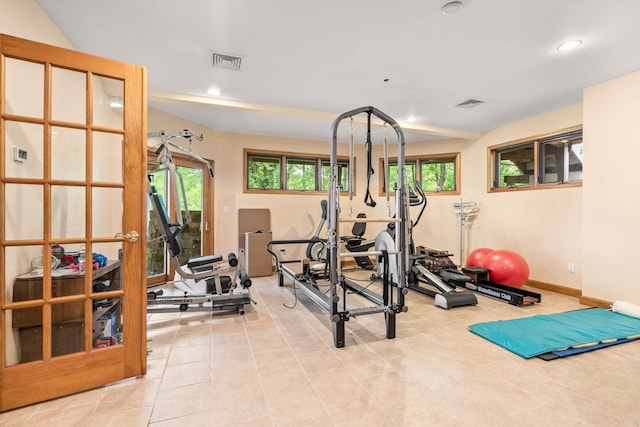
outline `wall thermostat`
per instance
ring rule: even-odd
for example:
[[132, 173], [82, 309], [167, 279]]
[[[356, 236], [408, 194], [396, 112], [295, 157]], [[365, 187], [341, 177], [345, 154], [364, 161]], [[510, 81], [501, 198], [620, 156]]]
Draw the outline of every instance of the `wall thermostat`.
[[28, 159], [28, 151], [24, 148], [17, 146], [13, 146], [13, 159], [14, 161], [23, 163], [27, 161]]

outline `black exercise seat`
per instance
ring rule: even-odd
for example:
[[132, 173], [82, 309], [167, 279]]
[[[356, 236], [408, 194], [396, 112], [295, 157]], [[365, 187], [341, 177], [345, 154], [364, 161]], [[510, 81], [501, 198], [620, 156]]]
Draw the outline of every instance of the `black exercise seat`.
[[[366, 222], [355, 222], [352, 228], [352, 236], [342, 236], [341, 239], [346, 243], [348, 247], [354, 246], [358, 246], [364, 239], [364, 235], [366, 231]], [[356, 218], [366, 218], [366, 213], [359, 213]]]

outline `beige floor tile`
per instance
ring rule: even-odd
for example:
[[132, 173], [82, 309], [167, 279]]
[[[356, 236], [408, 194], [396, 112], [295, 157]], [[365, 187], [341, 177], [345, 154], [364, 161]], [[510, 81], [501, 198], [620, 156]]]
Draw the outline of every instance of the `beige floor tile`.
[[[427, 396], [417, 396], [414, 398], [396, 403], [385, 407], [387, 415], [390, 421], [390, 425], [408, 427], [436, 426], [441, 427], [461, 427], [464, 425], [455, 420], [452, 414], [456, 409], [456, 402], [446, 401], [436, 394]], [[483, 425], [481, 422], [470, 425]]]
[[289, 369], [284, 370], [262, 371], [258, 372], [259, 381], [263, 391], [269, 398], [286, 393], [291, 394], [291, 392], [301, 389], [308, 390], [310, 386], [309, 380], [307, 376], [298, 364], [289, 367]]
[[411, 292], [407, 296], [408, 312], [397, 315], [396, 339], [387, 340], [383, 315], [361, 316], [346, 323], [344, 348], [335, 348], [328, 314], [300, 300], [292, 310], [282, 305], [295, 302], [290, 284], [280, 289], [275, 276], [255, 279], [252, 294], [259, 304], [248, 307], [245, 315], [215, 315], [199, 312], [149, 314], [147, 376], [0, 414], [0, 426], [55, 426], [84, 425], [144, 426], [377, 426], [570, 426], [638, 426], [640, 392], [636, 384], [640, 374], [640, 341], [548, 362], [535, 358], [526, 360], [468, 331], [472, 323], [554, 313], [582, 308], [577, 299], [543, 291], [543, 303], [519, 308], [478, 294], [478, 305], [444, 310], [433, 305], [433, 299]]
[[307, 375], [341, 369], [344, 366], [338, 357], [331, 350], [327, 349], [318, 351], [298, 354], [297, 357], [298, 362]]
[[210, 361], [201, 361], [199, 362], [188, 363], [171, 366], [167, 366], [164, 373], [160, 387], [162, 389], [168, 389], [202, 383], [210, 384], [211, 380], [211, 376]]
[[179, 387], [160, 389], [154, 405], [150, 419], [151, 423], [202, 413], [209, 413], [211, 408], [211, 387], [210, 383], [200, 383]]
[[147, 344], [147, 360], [149, 361], [157, 359], [164, 359], [166, 360], [172, 348], [174, 338], [175, 334], [173, 333], [164, 336], [148, 339]]
[[207, 411], [178, 417], [156, 422], [149, 423], [149, 426], [156, 427], [206, 427], [220, 425], [224, 424], [217, 424], [215, 418], [210, 411]]
[[[165, 368], [167, 363], [167, 357], [163, 358], [156, 358], [152, 359], [148, 358], [147, 363], [147, 374], [144, 376], [150, 379], [161, 379], [164, 373]], [[167, 352], [168, 357], [169, 352]]]
[[287, 348], [288, 346], [287, 342], [278, 329], [271, 331], [267, 331], [265, 330], [262, 334], [258, 333], [252, 333], [249, 339], [249, 343], [251, 347], [252, 351], [256, 352], [269, 351], [280, 348]]
[[[144, 406], [142, 407], [113, 412], [104, 412], [96, 411], [91, 417], [91, 425], [98, 425], [102, 427], [143, 427], [148, 425], [152, 409], [152, 406]], [[88, 424], [80, 423], [80, 427]]]
[[103, 414], [126, 412], [132, 409], [137, 409], [145, 407], [151, 408], [156, 398], [160, 385], [161, 379], [150, 379], [146, 377], [132, 380], [128, 380], [109, 386], [104, 396], [97, 405], [96, 409], [96, 413]]
[[93, 403], [84, 403], [76, 405], [49, 405], [45, 408], [41, 407], [29, 418], [25, 424], [27, 426], [66, 426], [81, 425], [83, 420], [89, 420], [95, 411], [97, 402]]
[[257, 381], [245, 380], [243, 378], [242, 387], [232, 387], [228, 384], [219, 385], [215, 383], [212, 387], [212, 395], [211, 412], [216, 425], [232, 425], [244, 420], [256, 420], [270, 417], [264, 394]]
[[287, 341], [292, 350], [296, 354], [298, 354], [323, 350], [330, 350], [329, 344], [317, 336], [313, 335], [304, 337], [294, 337], [287, 339]]
[[254, 353], [254, 357], [257, 369], [261, 372], [266, 372], [275, 370], [288, 369], [292, 366], [297, 365], [298, 361], [293, 352], [289, 347], [284, 347], [273, 350]]
[[16, 409], [2, 413], [0, 413], [0, 425], [8, 427], [13, 427], [26, 425], [27, 422], [30, 418], [36, 411], [39, 408], [40, 404], [35, 404], [25, 407]]
[[241, 390], [247, 387], [240, 385], [246, 383], [251, 386], [258, 381], [259, 378], [255, 363], [252, 361], [250, 362], [244, 362], [222, 367], [214, 364], [211, 372], [213, 385], [224, 384], [229, 388], [233, 388]]
[[36, 410], [36, 414], [42, 412], [50, 412], [53, 417], [56, 412], [79, 406], [96, 405], [106, 394], [108, 387], [104, 386], [84, 392], [78, 393], [41, 403]]
[[295, 391], [287, 391], [276, 395], [265, 392], [265, 398], [266, 406], [271, 416], [275, 421], [276, 425], [297, 425], [294, 423], [297, 419], [300, 425], [307, 425], [307, 423], [312, 423], [309, 425], [320, 425], [315, 424], [316, 420], [324, 420], [328, 419], [330, 415], [324, 407], [321, 401], [310, 386], [297, 388]]
[[190, 363], [202, 361], [209, 361], [211, 358], [211, 346], [207, 344], [201, 344], [185, 347], [178, 347], [171, 350], [167, 362], [167, 366], [172, 366], [186, 363]]

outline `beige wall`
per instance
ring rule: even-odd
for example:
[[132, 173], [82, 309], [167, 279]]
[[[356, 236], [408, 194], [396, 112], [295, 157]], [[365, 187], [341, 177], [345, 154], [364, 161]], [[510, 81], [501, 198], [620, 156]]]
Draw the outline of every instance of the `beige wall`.
[[[551, 189], [496, 193], [487, 193], [488, 170], [487, 148], [494, 145], [542, 134], [553, 132], [582, 123], [582, 105], [576, 105], [493, 130], [488, 132], [471, 145], [463, 161], [463, 191], [465, 199], [479, 203], [480, 212], [469, 233], [470, 248], [487, 247], [495, 249], [509, 249], [521, 254], [528, 262], [530, 269], [530, 279], [580, 289], [582, 277], [581, 206], [582, 188]], [[576, 267], [575, 273], [568, 273], [568, 262], [573, 262]]]
[[637, 195], [638, 163], [640, 156], [640, 72], [636, 72], [586, 89], [584, 93], [584, 154], [585, 164], [582, 215], [583, 228], [582, 239], [584, 271], [582, 284], [583, 295], [608, 301], [618, 299], [640, 304], [640, 289], [633, 265], [639, 258], [638, 237], [640, 233], [640, 200]]
[[70, 42], [42, 9], [41, 9], [36, 0], [2, 0], [1, 4], [0, 23], [0, 33], [53, 45], [65, 48], [73, 48]]

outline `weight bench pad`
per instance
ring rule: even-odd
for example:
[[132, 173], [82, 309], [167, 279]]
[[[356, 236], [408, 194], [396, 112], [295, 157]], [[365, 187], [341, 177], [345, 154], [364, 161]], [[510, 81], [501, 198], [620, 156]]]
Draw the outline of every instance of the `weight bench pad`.
[[189, 259], [187, 266], [191, 269], [196, 268], [200, 266], [209, 265], [217, 262], [221, 262], [223, 259], [222, 255], [208, 255], [204, 256], [196, 257]]

